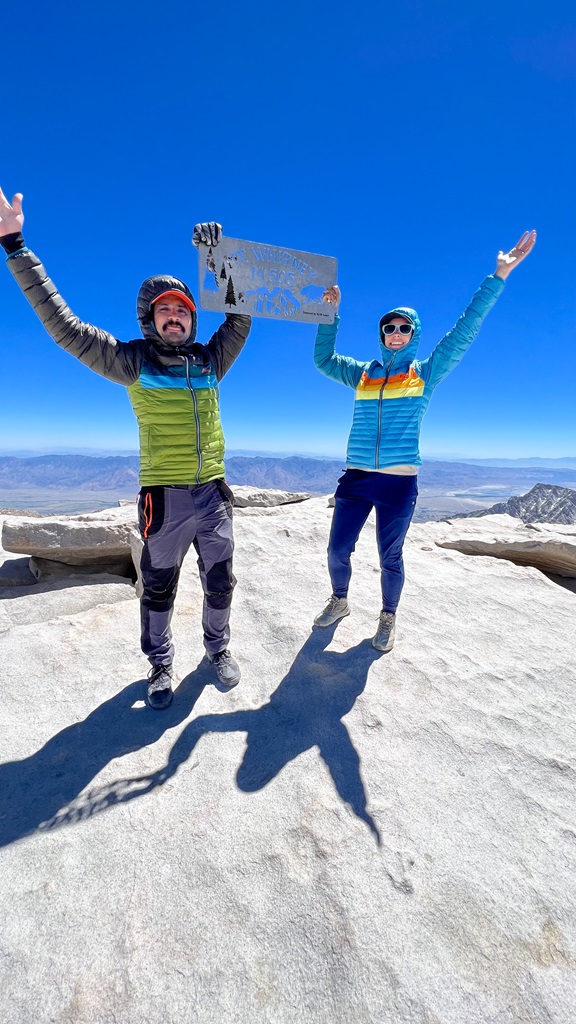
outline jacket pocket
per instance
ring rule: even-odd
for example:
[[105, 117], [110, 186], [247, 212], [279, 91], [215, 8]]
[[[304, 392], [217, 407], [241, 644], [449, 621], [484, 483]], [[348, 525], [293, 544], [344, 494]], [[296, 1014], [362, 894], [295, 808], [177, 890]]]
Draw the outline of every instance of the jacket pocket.
[[138, 502], [138, 523], [141, 536], [146, 539], [159, 533], [164, 523], [166, 505], [165, 488], [161, 486], [141, 487]]
[[220, 478], [215, 480], [216, 485], [222, 498], [230, 509], [230, 515], [231, 517], [234, 504], [234, 495], [231, 489], [223, 478]]

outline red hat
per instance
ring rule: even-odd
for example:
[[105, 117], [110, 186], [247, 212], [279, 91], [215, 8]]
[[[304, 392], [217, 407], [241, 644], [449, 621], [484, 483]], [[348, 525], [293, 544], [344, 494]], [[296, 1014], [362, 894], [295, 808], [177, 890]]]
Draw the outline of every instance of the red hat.
[[166, 290], [152, 300], [151, 305], [152, 306], [161, 299], [168, 297], [173, 297], [178, 299], [188, 306], [192, 312], [196, 312], [196, 307], [194, 303], [184, 292], [177, 290]]

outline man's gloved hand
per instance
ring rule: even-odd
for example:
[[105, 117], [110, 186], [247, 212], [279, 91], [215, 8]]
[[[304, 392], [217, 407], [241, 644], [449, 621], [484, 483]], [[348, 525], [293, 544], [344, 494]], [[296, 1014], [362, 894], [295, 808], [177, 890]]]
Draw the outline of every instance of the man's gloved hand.
[[220, 241], [222, 237], [222, 226], [218, 223], [212, 221], [207, 223], [199, 223], [194, 226], [193, 236], [192, 241], [194, 246], [198, 247], [200, 243], [210, 246], [216, 246]]

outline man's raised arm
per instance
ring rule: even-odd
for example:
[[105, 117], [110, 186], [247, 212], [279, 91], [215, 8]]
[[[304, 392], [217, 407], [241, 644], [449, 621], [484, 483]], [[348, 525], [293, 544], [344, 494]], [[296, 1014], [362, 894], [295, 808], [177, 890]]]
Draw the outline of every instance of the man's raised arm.
[[142, 358], [141, 346], [137, 343], [121, 343], [107, 332], [82, 321], [73, 314], [47, 275], [42, 264], [26, 245], [22, 233], [24, 218], [22, 210], [22, 194], [15, 194], [11, 205], [0, 189], [0, 243], [7, 254], [7, 263], [9, 268], [30, 304], [54, 341], [61, 347], [75, 356], [90, 368], [108, 379], [124, 385], [132, 384], [139, 375]]
[[251, 325], [251, 317], [247, 315], [235, 314], [227, 314], [224, 322], [218, 329], [206, 345], [216, 372], [217, 379], [221, 380], [240, 353], [248, 336]]
[[[251, 328], [251, 317], [243, 314], [227, 314], [224, 322], [213, 335], [207, 345], [211, 360], [215, 370], [218, 381], [222, 379], [242, 350]], [[222, 225], [217, 222], [200, 222], [194, 226], [192, 242], [197, 249], [201, 243], [213, 247], [217, 246], [222, 238]]]

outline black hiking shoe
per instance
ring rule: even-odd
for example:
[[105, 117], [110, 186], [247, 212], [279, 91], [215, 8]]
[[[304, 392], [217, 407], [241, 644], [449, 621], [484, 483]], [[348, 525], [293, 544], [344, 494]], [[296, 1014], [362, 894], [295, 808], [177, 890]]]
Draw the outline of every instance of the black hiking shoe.
[[237, 663], [230, 653], [228, 649], [224, 650], [214, 655], [208, 655], [209, 659], [215, 666], [219, 682], [224, 686], [228, 688], [232, 688], [238, 684], [241, 676], [240, 669]]
[[173, 698], [172, 683], [172, 665], [154, 665], [149, 672], [146, 699], [149, 707], [158, 710], [167, 708], [172, 702]]

